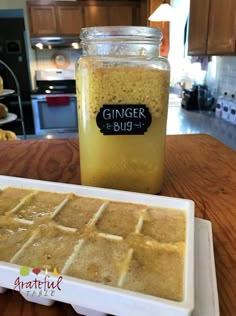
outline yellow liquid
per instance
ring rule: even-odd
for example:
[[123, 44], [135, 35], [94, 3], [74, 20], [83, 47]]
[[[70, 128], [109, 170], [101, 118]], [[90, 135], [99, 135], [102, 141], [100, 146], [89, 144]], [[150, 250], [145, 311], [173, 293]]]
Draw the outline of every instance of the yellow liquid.
[[[150, 68], [143, 66], [132, 65], [128, 64], [124, 66], [111, 65], [104, 67], [97, 57], [86, 57], [80, 59], [76, 80], [77, 84], [77, 89], [79, 124], [80, 159], [81, 173], [81, 184], [86, 185], [110, 188], [154, 194], [160, 192], [163, 180], [164, 158], [169, 82], [169, 71]], [[105, 104], [145, 104], [148, 108], [152, 117], [152, 122], [147, 131], [142, 135], [103, 135], [96, 123], [96, 116], [100, 109]]]

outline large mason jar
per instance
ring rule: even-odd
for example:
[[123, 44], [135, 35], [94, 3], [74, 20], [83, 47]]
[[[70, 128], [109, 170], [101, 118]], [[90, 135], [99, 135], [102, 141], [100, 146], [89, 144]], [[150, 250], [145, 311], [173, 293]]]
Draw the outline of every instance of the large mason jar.
[[129, 26], [96, 27], [83, 28], [80, 35], [83, 54], [76, 64], [76, 81], [78, 106], [81, 182], [84, 185], [156, 194], [160, 192], [163, 180], [165, 144], [170, 72], [168, 60], [159, 56], [159, 48], [162, 36], [161, 30], [156, 28]]

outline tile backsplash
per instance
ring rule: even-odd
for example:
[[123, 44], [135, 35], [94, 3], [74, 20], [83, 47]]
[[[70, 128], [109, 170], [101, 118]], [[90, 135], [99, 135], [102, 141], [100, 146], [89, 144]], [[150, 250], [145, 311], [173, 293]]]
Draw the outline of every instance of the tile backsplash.
[[218, 79], [218, 93], [221, 95], [225, 93], [223, 92], [227, 92], [229, 96], [230, 95], [235, 94], [236, 96], [236, 56], [226, 56], [222, 57], [216, 57], [217, 81]]

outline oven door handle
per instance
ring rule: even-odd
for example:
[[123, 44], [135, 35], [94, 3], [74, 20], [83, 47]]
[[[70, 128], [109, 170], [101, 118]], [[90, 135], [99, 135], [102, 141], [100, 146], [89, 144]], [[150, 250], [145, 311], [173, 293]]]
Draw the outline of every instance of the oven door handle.
[[31, 99], [34, 100], [42, 101], [46, 101], [46, 99], [45, 95], [31, 95]]
[[55, 97], [62, 97], [67, 96], [72, 99], [75, 99], [76, 98], [76, 94], [50, 94], [34, 95], [32, 93], [31, 98], [32, 100], [45, 101], [46, 101], [46, 97], [50, 96]]

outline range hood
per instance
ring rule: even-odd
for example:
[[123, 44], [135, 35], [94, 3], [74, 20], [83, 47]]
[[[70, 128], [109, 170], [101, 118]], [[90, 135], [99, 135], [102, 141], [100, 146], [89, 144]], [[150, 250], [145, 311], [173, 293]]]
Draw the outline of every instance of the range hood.
[[44, 48], [48, 49], [57, 48], [69, 48], [80, 49], [80, 41], [79, 36], [67, 37], [61, 37], [57, 36], [59, 37], [37, 37], [31, 38], [31, 44], [32, 48], [44, 49]]

